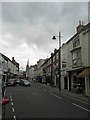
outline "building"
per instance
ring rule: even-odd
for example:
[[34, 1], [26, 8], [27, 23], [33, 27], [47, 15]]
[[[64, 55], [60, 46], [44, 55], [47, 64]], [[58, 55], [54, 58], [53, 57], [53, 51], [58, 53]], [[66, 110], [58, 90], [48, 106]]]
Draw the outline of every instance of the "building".
[[42, 83], [47, 84], [51, 84], [51, 58], [46, 58], [44, 62], [41, 66], [42, 72]]
[[66, 64], [67, 52], [67, 47], [66, 43], [63, 43], [61, 47], [61, 61], [60, 59], [61, 63], [61, 89], [68, 89], [67, 76], [66, 68]]
[[79, 23], [79, 25], [78, 25], [76, 34], [69, 40], [66, 42], [67, 48], [67, 58], [66, 62], [67, 70], [68, 77], [67, 81], [68, 85], [68, 90], [72, 91], [76, 91], [77, 93], [76, 84], [81, 84], [81, 85], [83, 89], [83, 90], [78, 92], [82, 93], [86, 95], [89, 95], [90, 87], [90, 80], [89, 80], [90, 78], [89, 77], [87, 78], [83, 76], [83, 77], [78, 76], [84, 69], [88, 67], [89, 69], [90, 65], [90, 57], [89, 53], [90, 49], [89, 45], [90, 47], [90, 42], [89, 38], [90, 34], [90, 23], [89, 23], [86, 25], [84, 25], [82, 21], [82, 24], [80, 20]]
[[14, 62], [9, 59], [8, 57], [1, 53], [0, 54], [0, 83], [2, 86], [2, 97], [6, 96], [5, 95], [5, 87], [4, 86], [8, 80], [12, 78], [17, 79], [19, 74], [19, 65], [15, 60]]
[[37, 61], [37, 64], [34, 70], [35, 74], [35, 78], [37, 82], [41, 82], [42, 84], [42, 73], [43, 75], [42, 70], [42, 66], [41, 68], [42, 64], [46, 61], [43, 59], [39, 59], [39, 61]]
[[6, 79], [15, 78], [15, 79], [18, 78], [19, 72], [19, 63], [17, 63], [14, 59], [14, 62], [12, 61], [6, 56], [1, 53], [0, 54], [0, 74], [4, 75], [3, 76], [3, 78], [6, 82]]
[[35, 65], [31, 65], [29, 68], [29, 79], [32, 80], [34, 79], [35, 75], [34, 70], [35, 72]]
[[59, 80], [60, 82], [59, 77], [59, 61], [60, 63], [59, 58], [59, 48], [58, 50], [56, 49], [55, 48], [53, 53], [51, 53], [51, 76], [53, 83], [53, 85], [59, 87]]
[[41, 66], [44, 62], [46, 60], [42, 59], [39, 59], [39, 62], [38, 60], [36, 65], [33, 65], [29, 66], [29, 61], [27, 61], [26, 72], [26, 78], [32, 80], [36, 80], [38, 82], [42, 82], [42, 71]]
[[19, 71], [19, 79], [26, 79], [26, 71], [20, 70]]

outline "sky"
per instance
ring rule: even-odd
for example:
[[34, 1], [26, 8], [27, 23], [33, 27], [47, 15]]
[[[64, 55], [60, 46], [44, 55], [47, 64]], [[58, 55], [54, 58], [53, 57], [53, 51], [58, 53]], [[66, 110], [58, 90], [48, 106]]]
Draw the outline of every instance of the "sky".
[[64, 2], [57, 0], [56, 1], [52, 0], [46, 0], [46, 3], [44, 0], [40, 1], [36, 0], [38, 1], [33, 0], [33, 2], [30, 0], [1, 0], [0, 7], [0, 26], [2, 26], [2, 29], [0, 29], [0, 52], [5, 55], [11, 59], [14, 57], [16, 61], [20, 64], [20, 69], [21, 69], [25, 70], [27, 62], [28, 59], [29, 61], [29, 65], [35, 65], [39, 59], [45, 59], [50, 56], [51, 52], [53, 52], [56, 47], [58, 49], [59, 44], [58, 43], [59, 41], [57, 36], [57, 40], [52, 40], [52, 36], [54, 35], [58, 36], [59, 32], [60, 30], [61, 34], [61, 42], [64, 43], [70, 39], [76, 32], [76, 28], [79, 24], [79, 20], [83, 21], [85, 25], [88, 23], [88, 2], [89, 1], [85, 0], [74, 2], [72, 0], [69, 2]]

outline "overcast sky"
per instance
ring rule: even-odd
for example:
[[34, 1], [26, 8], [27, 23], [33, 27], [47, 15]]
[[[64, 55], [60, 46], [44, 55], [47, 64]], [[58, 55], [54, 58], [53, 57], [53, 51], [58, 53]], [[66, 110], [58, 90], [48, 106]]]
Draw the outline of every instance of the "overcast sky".
[[44, 59], [48, 57], [50, 57], [51, 52], [53, 52], [54, 48], [58, 48], [58, 37], [57, 39], [56, 41], [52, 40], [52, 35], [56, 35], [58, 36], [58, 32], [60, 31], [62, 36], [62, 43], [63, 43], [70, 39], [76, 32], [76, 26], [78, 26], [79, 22], [79, 20], [82, 20], [86, 25], [88, 22], [88, 2], [40, 2], [30, 2], [29, 0], [25, 0], [28, 2], [26, 2], [22, 0], [11, 0], [15, 2], [4, 2], [7, 0], [3, 0], [2, 4], [2, 11], [0, 10], [1, 15], [2, 19], [0, 17], [0, 23], [2, 26], [2, 31], [0, 28], [0, 52], [4, 54], [11, 59], [13, 58], [11, 57], [15, 57], [15, 60], [20, 64], [20, 68], [22, 67], [25, 71], [25, 69], [27, 62], [28, 58], [29, 60], [29, 65], [33, 65], [36, 64], [39, 59]]

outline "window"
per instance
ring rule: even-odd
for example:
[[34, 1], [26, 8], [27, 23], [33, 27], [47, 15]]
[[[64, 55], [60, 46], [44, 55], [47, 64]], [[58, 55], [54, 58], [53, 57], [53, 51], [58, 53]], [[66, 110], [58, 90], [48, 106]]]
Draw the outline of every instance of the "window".
[[51, 65], [50, 67], [50, 71], [49, 71], [51, 74]]
[[62, 63], [62, 68], [66, 68], [66, 64], [64, 63]]
[[0, 62], [0, 64], [0, 70], [2, 67]]
[[57, 66], [60, 64], [57, 62], [56, 65]]
[[77, 52], [77, 65], [80, 66], [81, 64], [81, 53], [80, 52], [81, 51]]
[[58, 61], [59, 54], [57, 51], [56, 58]]
[[55, 55], [53, 58], [53, 62], [55, 62]]
[[50, 65], [51, 63], [51, 58], [50, 60]]
[[77, 58], [76, 53], [73, 53], [73, 61], [72, 61], [74, 66], [75, 64], [76, 66], [77, 60], [76, 61]]
[[73, 48], [74, 48], [80, 45], [80, 41], [79, 36], [78, 37], [74, 39], [73, 44]]
[[75, 52], [72, 54], [72, 65], [75, 66], [81, 66], [81, 51], [80, 50]]

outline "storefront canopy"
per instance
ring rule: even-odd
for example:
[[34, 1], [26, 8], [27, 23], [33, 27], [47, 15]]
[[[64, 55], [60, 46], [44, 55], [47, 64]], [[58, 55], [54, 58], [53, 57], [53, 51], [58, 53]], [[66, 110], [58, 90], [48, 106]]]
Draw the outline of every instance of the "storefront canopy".
[[90, 77], [90, 67], [86, 68], [77, 76], [80, 77]]

